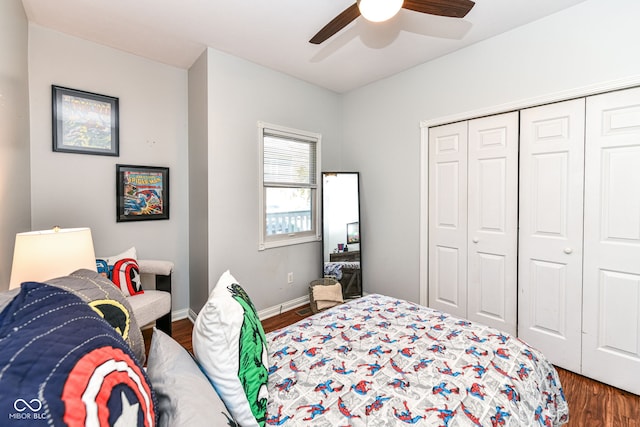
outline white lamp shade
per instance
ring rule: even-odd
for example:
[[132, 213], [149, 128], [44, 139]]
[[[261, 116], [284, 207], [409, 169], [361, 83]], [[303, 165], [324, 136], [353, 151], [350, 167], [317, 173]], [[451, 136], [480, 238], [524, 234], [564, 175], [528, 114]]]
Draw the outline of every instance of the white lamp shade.
[[358, 7], [363, 17], [369, 21], [374, 22], [382, 22], [391, 18], [397, 14], [402, 7], [403, 3], [403, 0], [357, 0]]
[[38, 231], [19, 233], [16, 236], [9, 289], [19, 287], [21, 283], [29, 281], [44, 281], [54, 278], [67, 275], [78, 269], [83, 268], [97, 271], [91, 231], [89, 228], [74, 228], [64, 229], [56, 228], [52, 230]]

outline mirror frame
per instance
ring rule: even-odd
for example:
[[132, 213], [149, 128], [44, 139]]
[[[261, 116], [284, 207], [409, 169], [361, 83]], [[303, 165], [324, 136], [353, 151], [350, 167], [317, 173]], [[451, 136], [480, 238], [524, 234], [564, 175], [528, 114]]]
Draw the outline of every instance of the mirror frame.
[[[321, 215], [322, 247], [320, 256], [321, 260], [321, 267], [322, 277], [327, 277], [325, 274], [325, 255], [334, 253], [332, 248], [328, 248], [327, 237], [325, 234], [325, 197], [326, 193], [324, 184], [326, 175], [355, 175], [356, 179], [357, 218], [359, 237], [358, 248], [360, 266], [359, 271], [355, 272], [356, 277], [351, 276], [352, 279], [359, 283], [359, 293], [344, 293], [350, 289], [349, 284], [341, 283], [343, 287], [343, 296], [345, 300], [364, 296], [363, 295], [362, 259], [361, 215], [360, 192], [360, 173], [348, 171], [323, 171], [321, 174], [321, 188], [320, 201], [321, 205], [320, 209]], [[345, 227], [345, 243], [348, 247], [348, 234], [347, 227]], [[348, 253], [349, 251], [344, 252]]]

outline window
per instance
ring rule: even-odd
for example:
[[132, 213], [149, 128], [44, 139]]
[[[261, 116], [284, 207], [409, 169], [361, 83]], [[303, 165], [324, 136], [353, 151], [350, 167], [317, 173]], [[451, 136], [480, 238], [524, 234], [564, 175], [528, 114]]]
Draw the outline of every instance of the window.
[[259, 250], [263, 249], [320, 240], [320, 233], [318, 207], [318, 188], [320, 165], [319, 156], [321, 135], [313, 133], [259, 122], [260, 164], [260, 229]]

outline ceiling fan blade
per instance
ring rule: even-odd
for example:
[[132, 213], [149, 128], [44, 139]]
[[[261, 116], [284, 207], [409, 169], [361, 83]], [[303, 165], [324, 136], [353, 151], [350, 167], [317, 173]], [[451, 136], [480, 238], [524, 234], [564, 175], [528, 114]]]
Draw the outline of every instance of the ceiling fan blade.
[[472, 9], [475, 4], [474, 1], [468, 0], [404, 0], [403, 8], [418, 12], [441, 16], [460, 18], [463, 18]]
[[356, 2], [354, 4], [343, 11], [319, 31], [309, 42], [313, 44], [320, 44], [341, 30], [358, 17], [360, 16], [360, 12]]

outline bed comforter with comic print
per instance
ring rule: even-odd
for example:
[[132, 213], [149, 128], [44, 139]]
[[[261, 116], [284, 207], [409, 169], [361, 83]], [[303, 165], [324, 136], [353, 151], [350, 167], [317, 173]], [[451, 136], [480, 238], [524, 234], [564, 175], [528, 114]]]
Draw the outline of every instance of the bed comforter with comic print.
[[497, 330], [402, 300], [380, 295], [369, 295], [310, 317], [290, 326], [267, 334], [269, 349], [269, 397], [267, 425], [298, 426], [382, 426], [410, 424], [428, 426], [557, 426], [568, 422], [568, 408], [556, 370], [541, 353], [520, 340]]

